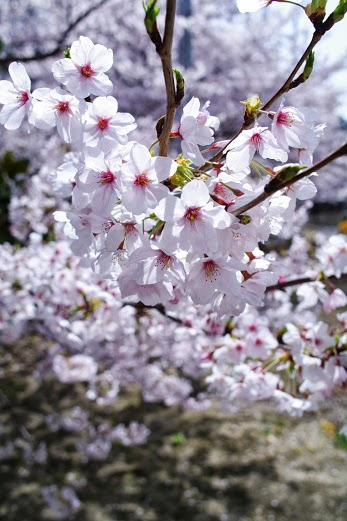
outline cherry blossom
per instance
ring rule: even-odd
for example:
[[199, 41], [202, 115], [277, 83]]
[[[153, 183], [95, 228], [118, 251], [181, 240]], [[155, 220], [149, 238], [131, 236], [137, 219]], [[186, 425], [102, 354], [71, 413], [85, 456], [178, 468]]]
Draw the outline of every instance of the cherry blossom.
[[88, 37], [80, 36], [78, 40], [72, 43], [70, 50], [70, 57], [54, 62], [52, 66], [52, 72], [55, 79], [67, 87], [70, 92], [79, 98], [85, 98], [92, 94], [99, 96], [108, 95], [112, 89], [112, 83], [105, 74], [111, 67], [113, 62], [113, 51], [100, 44], [95, 45]]
[[255, 154], [259, 153], [262, 157], [267, 158], [274, 159], [283, 163], [287, 160], [288, 156], [282, 146], [278, 144], [275, 137], [267, 128], [256, 125], [252, 130], [245, 130], [227, 147], [226, 164], [229, 169], [235, 172], [239, 172], [248, 168]]
[[117, 150], [112, 150], [106, 154], [96, 149], [89, 149], [88, 154], [85, 160], [85, 166], [78, 174], [76, 191], [80, 190], [82, 192], [92, 193], [91, 206], [94, 213], [99, 216], [104, 216], [110, 214], [120, 196], [119, 177], [122, 167], [122, 157]]
[[182, 191], [181, 198], [179, 199], [170, 195], [161, 201], [154, 211], [159, 218], [166, 223], [163, 231], [162, 238], [163, 243], [175, 241], [185, 250], [192, 250], [197, 253], [216, 253], [218, 250], [218, 239], [217, 230], [223, 230], [230, 224], [231, 219], [228, 213], [221, 207], [215, 206], [211, 200], [208, 189], [203, 181], [193, 180], [186, 184]]
[[165, 180], [176, 171], [177, 164], [169, 158], [163, 157], [159, 157], [153, 158], [146, 147], [136, 143], [132, 148], [130, 154], [130, 160], [124, 167], [120, 181], [122, 192], [122, 203], [126, 209], [136, 215], [142, 214], [155, 207], [168, 193], [168, 189], [159, 182]]
[[207, 109], [210, 103], [208, 100], [200, 111], [200, 100], [194, 96], [184, 108], [180, 123], [177, 132], [173, 133], [173, 136], [178, 136], [182, 139], [181, 144], [182, 150], [185, 157], [191, 160], [193, 164], [199, 167], [205, 164], [205, 160], [200, 151], [198, 145], [210, 145], [214, 142], [213, 134], [219, 127], [219, 119], [211, 116]]
[[135, 120], [132, 115], [118, 112], [118, 103], [116, 99], [110, 95], [106, 97], [97, 97], [88, 107], [88, 112], [85, 119], [84, 130], [84, 138], [86, 146], [98, 146], [106, 152], [118, 143], [123, 145], [128, 142], [127, 134], [136, 128]]
[[82, 116], [87, 107], [84, 102], [69, 94], [60, 88], [56, 88], [52, 90], [44, 88], [40, 88], [33, 91], [33, 112], [32, 121], [35, 126], [39, 128], [46, 129], [56, 126], [59, 134], [68, 144], [73, 141], [78, 142], [82, 136]]
[[314, 124], [317, 116], [316, 111], [305, 107], [299, 108], [289, 106], [285, 107], [283, 99], [279, 108], [274, 116], [272, 126], [272, 132], [280, 146], [289, 153], [289, 147], [300, 149], [314, 150], [319, 142], [319, 138], [323, 130], [320, 126], [315, 130]]
[[9, 73], [13, 82], [5, 80], [0, 81], [0, 103], [4, 105], [0, 114], [0, 122], [7, 130], [14, 130], [19, 128], [23, 121], [24, 117], [29, 115], [32, 107], [31, 86], [31, 81], [27, 73], [25, 67], [20, 63], [14, 62], [9, 65]]

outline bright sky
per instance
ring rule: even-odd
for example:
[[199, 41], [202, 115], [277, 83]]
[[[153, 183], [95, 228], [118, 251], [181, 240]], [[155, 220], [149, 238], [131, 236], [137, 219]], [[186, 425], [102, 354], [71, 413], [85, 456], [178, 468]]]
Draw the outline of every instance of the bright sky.
[[[341, 97], [338, 101], [338, 111], [343, 117], [347, 119], [347, 14], [344, 19], [336, 24], [327, 34], [323, 36], [322, 41], [315, 47], [316, 57], [316, 61], [322, 64], [326, 61], [334, 61], [337, 59], [343, 60], [344, 64], [344, 70], [337, 70], [335, 75], [332, 77], [332, 81], [341, 83], [346, 86], [346, 95]], [[328, 0], [326, 10], [327, 14], [331, 13], [339, 3], [339, 0]], [[274, 10], [279, 9], [283, 9], [283, 4], [274, 2], [269, 9]], [[303, 20], [303, 26], [308, 28], [307, 23], [313, 28], [307, 18]], [[309, 0], [302, 0], [300, 4], [307, 5]], [[291, 7], [291, 9], [300, 9], [295, 7]]]
[[[343, 116], [347, 119], [347, 16], [343, 20], [337, 23], [325, 37], [325, 43], [323, 42], [324, 47], [332, 55], [340, 57], [344, 60], [344, 69], [336, 73], [334, 80], [345, 85], [346, 89], [346, 96], [340, 100], [341, 106], [339, 110]], [[328, 0], [327, 5], [327, 13], [330, 13], [338, 4], [338, 0]]]

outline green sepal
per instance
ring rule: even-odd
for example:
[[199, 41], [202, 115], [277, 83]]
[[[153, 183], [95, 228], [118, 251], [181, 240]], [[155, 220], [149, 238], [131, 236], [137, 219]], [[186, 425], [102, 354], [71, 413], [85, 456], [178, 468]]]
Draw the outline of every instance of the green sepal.
[[175, 100], [178, 105], [183, 98], [184, 94], [185, 81], [183, 77], [183, 76], [179, 70], [174, 68], [173, 71], [176, 81], [176, 93]]
[[310, 76], [312, 72], [314, 64], [315, 53], [312, 51], [311, 51], [306, 61], [303, 73], [303, 78], [305, 82]]
[[65, 58], [71, 58], [70, 51], [71, 50], [69, 46], [64, 52], [64, 54], [63, 52]]
[[335, 9], [332, 14], [334, 21], [334, 23], [336, 23], [342, 20], [344, 17], [347, 11], [347, 0], [340, 0], [339, 4], [338, 5]]
[[177, 157], [176, 161], [178, 165], [176, 172], [170, 178], [170, 183], [174, 185], [174, 186], [178, 186], [183, 187], [189, 182], [194, 179], [193, 169], [190, 165], [193, 163], [190, 160], [185, 158], [183, 154], [181, 154]]

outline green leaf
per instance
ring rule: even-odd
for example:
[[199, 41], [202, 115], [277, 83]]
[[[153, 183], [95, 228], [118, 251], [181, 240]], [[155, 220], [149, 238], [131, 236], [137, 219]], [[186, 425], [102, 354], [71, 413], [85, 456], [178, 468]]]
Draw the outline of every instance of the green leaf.
[[150, 0], [147, 4], [143, 1], [143, 5], [145, 12], [145, 17], [144, 21], [146, 29], [148, 33], [152, 33], [154, 29], [156, 23], [156, 19], [160, 11], [160, 8], [156, 7], [156, 4], [157, 0]]

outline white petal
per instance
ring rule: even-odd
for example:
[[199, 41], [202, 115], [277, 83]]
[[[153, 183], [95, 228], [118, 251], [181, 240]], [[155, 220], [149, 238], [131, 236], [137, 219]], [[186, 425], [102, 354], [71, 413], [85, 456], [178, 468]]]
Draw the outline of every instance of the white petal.
[[31, 85], [31, 81], [27, 73], [25, 67], [20, 63], [14, 62], [9, 65], [9, 72], [13, 82], [15, 86], [18, 90], [27, 92], [30, 91]]
[[203, 181], [193, 180], [186, 184], [182, 190], [181, 201], [188, 207], [201, 207], [205, 205], [210, 199], [210, 195], [207, 187]]
[[113, 50], [109, 49], [102, 45], [98, 44], [92, 48], [89, 56], [92, 68], [100, 72], [105, 72], [109, 70], [112, 66], [113, 62]]
[[93, 102], [93, 111], [96, 116], [104, 118], [108, 118], [113, 116], [117, 112], [118, 108], [118, 102], [114, 97], [110, 96], [102, 96], [96, 98]]

